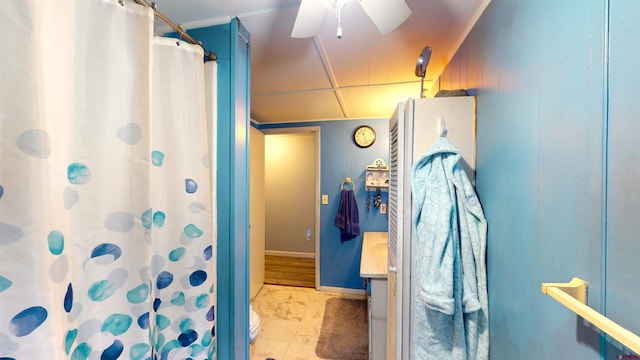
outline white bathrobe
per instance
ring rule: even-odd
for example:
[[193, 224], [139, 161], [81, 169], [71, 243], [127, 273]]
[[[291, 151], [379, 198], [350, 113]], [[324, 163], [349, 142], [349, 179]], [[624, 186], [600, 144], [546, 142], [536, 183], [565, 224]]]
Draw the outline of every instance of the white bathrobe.
[[423, 157], [413, 165], [412, 192], [415, 206], [414, 233], [415, 250], [412, 273], [415, 280], [414, 329], [414, 342], [411, 359], [422, 360], [487, 360], [489, 347], [488, 324], [488, 303], [486, 283], [486, 238], [487, 226], [479, 200], [460, 163], [461, 153], [444, 137], [439, 137]]

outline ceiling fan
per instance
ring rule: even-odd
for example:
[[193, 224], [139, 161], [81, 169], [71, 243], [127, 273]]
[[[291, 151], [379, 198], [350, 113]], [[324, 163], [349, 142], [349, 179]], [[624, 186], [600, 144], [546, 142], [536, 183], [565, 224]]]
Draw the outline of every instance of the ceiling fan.
[[[301, 0], [300, 6], [298, 12], [291, 35], [294, 38], [304, 38], [313, 36], [320, 30], [324, 16], [328, 9], [333, 9], [337, 11], [338, 22], [337, 37], [342, 38], [341, 19], [341, 9], [348, 0]], [[411, 10], [404, 0], [353, 0], [359, 3], [380, 32], [384, 35], [392, 31], [405, 21], [411, 15]]]

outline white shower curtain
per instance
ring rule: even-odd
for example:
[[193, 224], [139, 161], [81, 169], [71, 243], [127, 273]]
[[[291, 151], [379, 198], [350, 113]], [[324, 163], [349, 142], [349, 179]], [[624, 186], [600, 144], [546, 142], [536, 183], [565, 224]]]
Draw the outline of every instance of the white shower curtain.
[[205, 78], [202, 49], [170, 39], [153, 39], [153, 12], [129, 2], [120, 5], [117, 0], [70, 0], [66, 1], [4, 0], [0, 2], [0, 233], [0, 359], [215, 359], [215, 247], [213, 235], [210, 177], [213, 162], [209, 156], [206, 106], [205, 87], [215, 88], [215, 78]]

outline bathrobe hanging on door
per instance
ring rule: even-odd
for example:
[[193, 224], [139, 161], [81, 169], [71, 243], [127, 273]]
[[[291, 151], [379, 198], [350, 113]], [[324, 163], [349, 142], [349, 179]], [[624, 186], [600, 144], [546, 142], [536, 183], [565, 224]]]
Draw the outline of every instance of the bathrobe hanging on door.
[[416, 209], [414, 221], [415, 256], [413, 256], [412, 273], [415, 279], [415, 294], [413, 307], [415, 311], [412, 359], [421, 360], [429, 359], [488, 360], [488, 307], [485, 258], [486, 248], [486, 223], [479, 200], [460, 163], [461, 153], [444, 137], [439, 137], [423, 157], [413, 165], [412, 190]]

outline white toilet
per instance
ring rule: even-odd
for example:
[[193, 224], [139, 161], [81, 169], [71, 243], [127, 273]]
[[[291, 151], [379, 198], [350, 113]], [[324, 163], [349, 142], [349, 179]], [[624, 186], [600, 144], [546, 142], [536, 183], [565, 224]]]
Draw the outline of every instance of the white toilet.
[[255, 312], [251, 304], [250, 307], [250, 314], [249, 318], [250, 322], [249, 327], [249, 333], [250, 343], [252, 346], [255, 342], [260, 332], [260, 319], [259, 315]]

